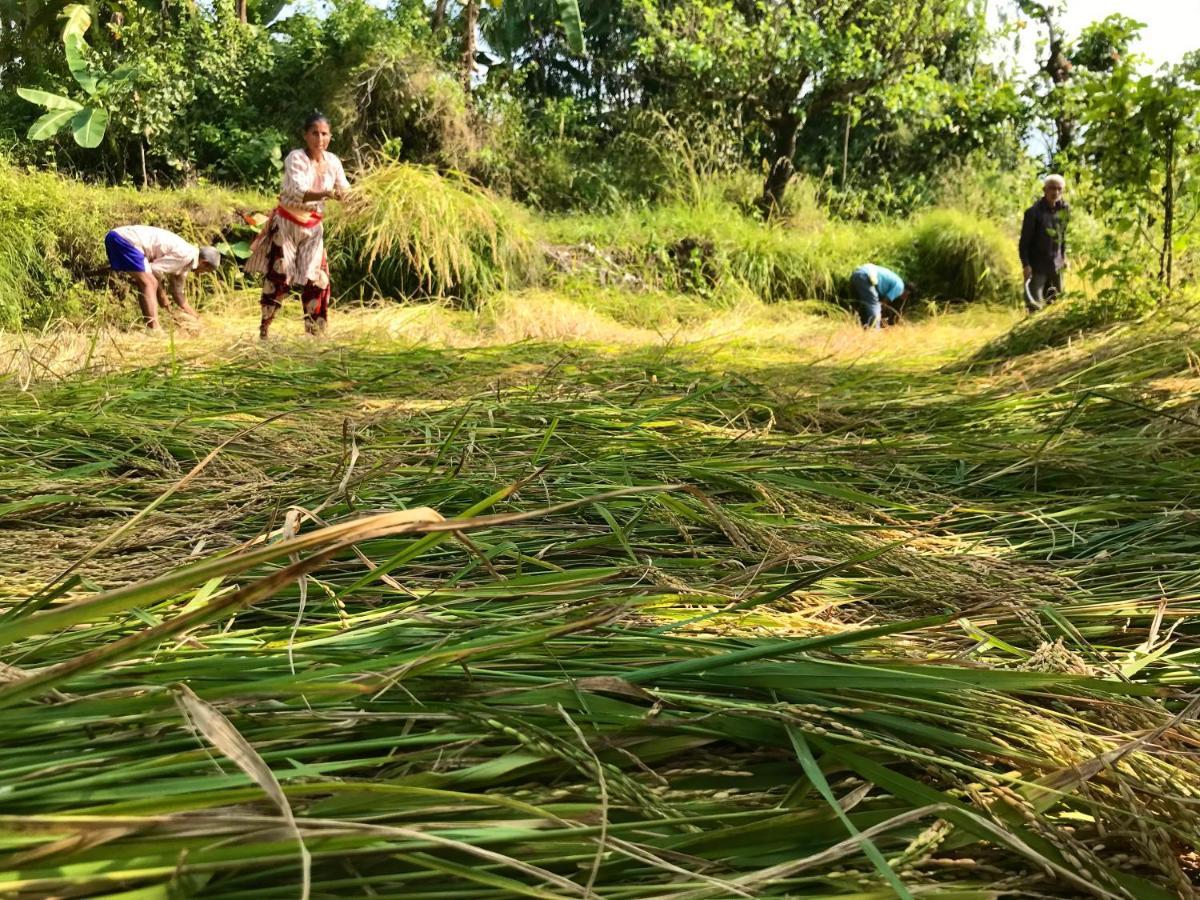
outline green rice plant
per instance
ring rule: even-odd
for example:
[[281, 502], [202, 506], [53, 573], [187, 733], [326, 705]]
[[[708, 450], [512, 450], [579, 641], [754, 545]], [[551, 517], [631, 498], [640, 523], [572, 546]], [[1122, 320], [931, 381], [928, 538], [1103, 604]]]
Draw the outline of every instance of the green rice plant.
[[767, 301], [832, 296], [838, 261], [830, 258], [826, 234], [835, 233], [834, 243], [844, 236], [837, 226], [828, 226], [825, 231], [799, 232], [780, 222], [768, 224], [751, 217], [732, 204], [714, 199], [697, 205], [676, 204], [637, 210], [629, 209], [609, 216], [550, 219], [545, 230], [553, 243], [599, 247], [643, 281], [666, 290], [699, 294], [706, 297], [720, 296], [726, 288], [737, 287]]
[[536, 275], [541, 259], [530, 221], [519, 208], [470, 183], [463, 175], [445, 174], [413, 165], [381, 164], [356, 180], [353, 201], [330, 218], [331, 265], [339, 291], [382, 297], [442, 297], [471, 304], [496, 291], [529, 283]]
[[712, 200], [695, 206], [674, 205], [622, 212], [600, 218], [576, 217], [549, 221], [547, 230], [552, 242], [602, 247], [643, 281], [668, 290], [719, 296], [723, 285], [735, 285], [768, 302], [806, 299], [849, 300], [849, 278], [854, 269], [868, 261], [889, 266], [919, 285], [927, 298], [950, 301], [998, 300], [1016, 293], [1015, 247], [997, 227], [961, 212], [938, 209], [913, 220], [887, 224], [784, 222], [763, 223], [729, 204]]
[[11, 224], [0, 233], [0, 329], [5, 330], [19, 328], [24, 321], [45, 319], [54, 289], [64, 288], [62, 276], [47, 264], [44, 242], [32, 228], [10, 219]]

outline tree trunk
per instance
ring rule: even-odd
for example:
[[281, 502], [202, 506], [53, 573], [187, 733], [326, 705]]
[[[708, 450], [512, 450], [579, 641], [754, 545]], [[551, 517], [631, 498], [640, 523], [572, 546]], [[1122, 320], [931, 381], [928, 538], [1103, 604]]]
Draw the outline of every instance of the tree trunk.
[[773, 161], [764, 184], [760, 205], [764, 217], [770, 217], [781, 209], [786, 190], [794, 171], [794, 159], [800, 122], [796, 114], [790, 111], [781, 115], [770, 124], [774, 137], [772, 152]]
[[236, 0], [236, 6], [238, 19], [240, 23], [244, 25], [248, 23], [248, 0]]
[[479, 8], [479, 0], [466, 0], [464, 19], [463, 50], [461, 60], [463, 90], [469, 95], [471, 91], [473, 75], [475, 71], [476, 43], [476, 36]]
[[1172, 288], [1173, 264], [1173, 234], [1175, 191], [1174, 187], [1176, 146], [1176, 128], [1172, 122], [1167, 138], [1166, 148], [1165, 175], [1163, 190], [1163, 241], [1160, 256], [1159, 282], [1165, 284], [1168, 290]]
[[846, 116], [843, 139], [841, 181], [841, 190], [844, 192], [846, 188], [848, 172], [848, 166], [849, 146], [851, 130], [851, 113], [848, 109]]
[[141, 165], [142, 183], [143, 190], [149, 188], [149, 182], [146, 156], [145, 137], [139, 139], [140, 161]]
[[447, 0], [437, 0], [434, 11], [432, 16], [431, 25], [433, 31], [437, 32], [445, 25], [446, 15]]

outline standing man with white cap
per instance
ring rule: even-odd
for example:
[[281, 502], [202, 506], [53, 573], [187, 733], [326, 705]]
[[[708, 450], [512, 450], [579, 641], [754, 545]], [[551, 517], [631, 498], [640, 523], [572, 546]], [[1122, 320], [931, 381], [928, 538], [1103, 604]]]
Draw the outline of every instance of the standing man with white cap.
[[1066, 254], [1067, 250], [1066, 231], [1070, 208], [1063, 198], [1065, 190], [1065, 181], [1062, 175], [1053, 174], [1044, 179], [1043, 196], [1025, 212], [1019, 242], [1019, 252], [1026, 284], [1025, 304], [1028, 312], [1037, 312], [1062, 293], [1062, 270], [1067, 267]]
[[170, 298], [183, 313], [197, 321], [199, 316], [186, 300], [183, 283], [189, 272], [205, 273], [217, 270], [220, 263], [220, 253], [211, 246], [200, 248], [168, 230], [144, 225], [125, 225], [109, 231], [105, 238], [105, 247], [112, 271], [128, 274], [140, 290], [139, 300], [146, 326], [152, 331], [160, 330], [158, 318], [159, 296], [161, 292], [163, 307], [168, 305], [167, 291], [163, 290], [163, 279], [170, 284]]

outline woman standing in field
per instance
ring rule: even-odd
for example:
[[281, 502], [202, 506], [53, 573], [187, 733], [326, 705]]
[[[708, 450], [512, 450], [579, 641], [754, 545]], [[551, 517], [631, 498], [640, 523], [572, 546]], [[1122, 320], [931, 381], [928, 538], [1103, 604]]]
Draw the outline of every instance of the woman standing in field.
[[304, 122], [305, 149], [292, 151], [286, 159], [279, 202], [252, 247], [252, 254], [246, 264], [245, 271], [264, 275], [261, 303], [260, 339], [267, 340], [271, 323], [291, 289], [298, 288], [301, 293], [306, 331], [310, 334], [325, 333], [331, 291], [328, 266], [323, 239], [324, 201], [330, 198], [343, 199], [350, 187], [340, 160], [328, 151], [331, 135], [329, 123], [324, 115], [316, 112]]

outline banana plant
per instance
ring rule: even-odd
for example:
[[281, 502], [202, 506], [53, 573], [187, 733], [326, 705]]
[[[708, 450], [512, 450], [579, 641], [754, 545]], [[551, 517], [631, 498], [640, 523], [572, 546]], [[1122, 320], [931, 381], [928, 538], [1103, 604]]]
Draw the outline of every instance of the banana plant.
[[586, 43], [584, 33], [584, 28], [578, 0], [554, 0], [559, 23], [563, 30], [567, 45], [574, 54], [582, 56], [586, 53]]
[[519, 29], [527, 29], [531, 21], [548, 20], [560, 27], [567, 48], [575, 55], [582, 56], [587, 52], [583, 23], [579, 0], [489, 0], [489, 4], [498, 17]]
[[62, 35], [66, 60], [72, 76], [88, 97], [88, 102], [82, 103], [68, 97], [43, 90], [23, 87], [17, 89], [18, 96], [47, 110], [28, 128], [27, 137], [32, 140], [48, 140], [68, 126], [76, 143], [83, 148], [96, 148], [103, 140], [109, 121], [109, 114], [103, 103], [103, 98], [114, 89], [129, 81], [137, 70], [132, 64], [124, 64], [107, 73], [93, 66], [87, 57], [86, 33], [91, 24], [91, 13], [84, 4], [73, 4], [64, 8], [60, 17], [64, 20]]

